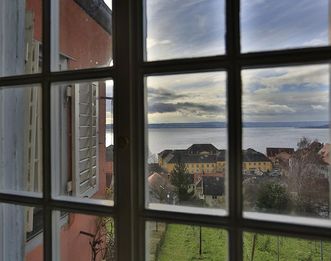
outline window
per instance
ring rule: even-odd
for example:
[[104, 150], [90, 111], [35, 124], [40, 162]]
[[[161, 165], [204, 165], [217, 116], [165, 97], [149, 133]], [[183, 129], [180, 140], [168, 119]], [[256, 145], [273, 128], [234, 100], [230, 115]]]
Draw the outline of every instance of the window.
[[[175, 259], [172, 255], [181, 253], [183, 260], [203, 258], [210, 260], [217, 256], [225, 260], [248, 260], [261, 255], [270, 259], [296, 257], [291, 250], [296, 249], [302, 259], [330, 259], [329, 124], [330, 61], [328, 1], [303, 1], [299, 4], [289, 0], [273, 1], [224, 0], [199, 1], [123, 0], [118, 1], [46, 0], [1, 0], [0, 8], [0, 80], [0, 260], [89, 260], [101, 256], [108, 260], [153, 260], [160, 253], [170, 260]], [[283, 193], [284, 198], [296, 199], [292, 211], [263, 205], [256, 187], [264, 180], [274, 181], [262, 188], [260, 193]], [[189, 167], [192, 163], [184, 192], [181, 196], [172, 181], [176, 168]], [[206, 162], [218, 162], [218, 169], [205, 173], [202, 169]], [[267, 149], [275, 152], [274, 157], [266, 154]], [[178, 242], [176, 251], [169, 242]], [[97, 254], [99, 245], [104, 251]], [[285, 141], [281, 137], [294, 138]], [[186, 199], [194, 196], [194, 202]]]

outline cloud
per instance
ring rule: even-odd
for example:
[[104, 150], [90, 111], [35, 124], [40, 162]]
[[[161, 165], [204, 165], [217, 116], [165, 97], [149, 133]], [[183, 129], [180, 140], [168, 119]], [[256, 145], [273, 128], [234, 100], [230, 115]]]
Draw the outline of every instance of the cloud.
[[287, 105], [277, 104], [248, 104], [244, 106], [244, 110], [246, 114], [265, 115], [274, 115], [282, 113], [294, 113], [297, 111], [296, 110]]
[[149, 104], [148, 112], [151, 113], [159, 113], [176, 112], [177, 110], [176, 105], [171, 103], [155, 103], [150, 105]]
[[165, 45], [171, 44], [171, 41], [169, 40], [157, 40], [153, 38], [150, 38], [150, 37], [146, 39], [146, 47], [149, 49], [156, 46]]
[[320, 36], [322, 37], [312, 39], [303, 43], [304, 46], [312, 46], [312, 47], [325, 45], [326, 44], [324, 39], [323, 38], [325, 37]]
[[157, 103], [167, 101], [172, 101], [176, 99], [183, 99], [188, 96], [185, 94], [175, 93], [174, 91], [165, 89], [163, 88], [156, 88], [150, 87], [152, 88], [148, 88], [148, 102], [151, 103]]
[[314, 120], [328, 120], [329, 92], [329, 74], [329, 65], [323, 64], [321, 65], [316, 65], [274, 68], [245, 70], [242, 74], [243, 84], [243, 107], [244, 119], [247, 121], [256, 121], [261, 120], [265, 121]]
[[312, 110], [318, 111], [322, 111], [327, 110], [327, 108], [321, 105], [312, 105], [310, 106], [314, 109]]
[[222, 111], [224, 111], [224, 107], [219, 105], [215, 105], [199, 103], [186, 102], [184, 103], [177, 103], [177, 105], [180, 110], [184, 110], [197, 113], [218, 113]]
[[246, 70], [242, 72], [243, 83], [244, 87], [244, 92], [260, 93], [269, 92], [290, 91], [296, 89], [301, 91], [314, 90], [322, 90], [327, 91], [329, 84], [329, 66], [324, 64], [320, 65], [300, 66], [292, 67], [288, 67], [264, 69], [258, 69]]
[[148, 60], [155, 60], [188, 57], [208, 56], [218, 54], [223, 54], [225, 49], [225, 43], [224, 39], [225, 33], [225, 24], [224, 1], [214, 0], [192, 0], [188, 1], [176, 0], [155, 0], [146, 2], [146, 18], [147, 49], [146, 51]]
[[318, 1], [305, 0], [295, 1], [284, 0], [270, 1], [249, 0], [244, 2], [241, 8], [242, 50], [245, 52], [302, 47], [321, 45], [328, 45], [328, 38], [327, 31], [329, 26], [328, 19], [328, 1], [324, 0]]
[[200, 103], [184, 102], [181, 102], [177, 103], [155, 103], [150, 105], [149, 108], [149, 113], [161, 113], [178, 112], [186, 114], [188, 113], [191, 114], [203, 115], [208, 114], [208, 115], [223, 112], [224, 110], [224, 106], [218, 105], [212, 105]]

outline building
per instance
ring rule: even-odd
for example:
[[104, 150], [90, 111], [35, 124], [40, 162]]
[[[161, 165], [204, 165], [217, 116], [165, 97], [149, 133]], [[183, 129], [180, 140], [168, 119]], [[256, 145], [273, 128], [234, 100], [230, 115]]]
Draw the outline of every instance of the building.
[[[52, 100], [54, 109], [52, 113], [53, 141], [52, 161], [59, 165], [51, 169], [54, 180], [53, 192], [61, 196], [76, 198], [107, 199], [112, 185], [112, 159], [106, 155], [105, 138], [106, 114], [106, 100], [101, 98], [106, 96], [106, 80], [95, 81], [62, 83], [52, 86]], [[0, 141], [0, 166], [2, 173], [15, 173], [15, 179], [0, 174], [0, 186], [22, 191], [39, 193], [43, 191], [42, 184], [42, 95], [41, 88], [29, 87], [27, 88], [18, 88], [14, 91], [0, 92], [1, 111], [6, 112], [0, 115], [0, 133], [12, 132], [11, 137], [6, 136], [7, 145]], [[71, 70], [109, 65], [112, 58], [112, 12], [103, 0], [96, 5], [92, 1], [76, 0], [51, 1], [54, 14], [52, 37], [56, 37], [59, 41], [53, 41], [52, 64], [53, 70]], [[3, 26], [0, 30], [1, 34], [8, 37], [0, 39], [0, 52], [9, 54], [0, 61], [0, 75], [30, 74], [40, 72], [43, 60], [42, 25], [42, 0], [11, 1], [5, 0], [0, 3], [1, 17], [5, 17]], [[23, 255], [26, 261], [37, 261], [43, 258], [43, 215], [42, 210], [34, 207], [24, 208], [16, 208], [0, 205], [0, 222], [9, 223], [8, 217], [16, 217], [11, 221], [17, 225], [15, 234], [8, 230], [0, 232], [0, 243], [7, 251], [0, 251], [0, 260], [20, 260]], [[73, 256], [80, 260], [87, 260], [92, 254], [93, 250], [89, 243], [94, 239], [86, 234], [98, 234], [97, 225], [99, 221], [98, 217], [61, 211], [55, 214], [56, 223], [54, 245], [57, 249], [57, 260], [72, 260]], [[99, 254], [96, 260], [102, 260]], [[7, 144], [16, 144], [17, 147]], [[6, 17], [2, 12], [8, 13]], [[22, 224], [21, 228], [17, 224]]]
[[[193, 174], [198, 173], [206, 174], [211, 173], [218, 173], [220, 175], [225, 173], [226, 155], [226, 151], [218, 149], [211, 144], [194, 144], [185, 150], [164, 150], [158, 154], [158, 161], [160, 166], [170, 174], [176, 164], [180, 162], [184, 163], [189, 173]], [[256, 172], [256, 171], [265, 172], [271, 171], [273, 167], [271, 160], [263, 154], [252, 149], [243, 150], [243, 172], [252, 174]]]
[[249, 148], [249, 149], [243, 151], [243, 169], [244, 173], [249, 174], [254, 174], [257, 172], [261, 173], [262, 172], [269, 172], [272, 170], [273, 166], [271, 160], [262, 153], [258, 152], [253, 149]]
[[294, 152], [294, 148], [278, 148], [268, 147], [267, 149], [266, 147], [267, 156], [272, 162], [274, 166], [276, 169], [280, 169], [282, 171], [283, 175], [286, 175], [287, 172], [289, 159]]
[[187, 169], [189, 173], [193, 174], [198, 173], [225, 173], [225, 150], [219, 150], [211, 144], [194, 144], [185, 150], [164, 150], [158, 154], [158, 159], [159, 165], [170, 174], [176, 164], [180, 162], [185, 163]]
[[201, 183], [202, 190], [201, 194], [202, 198], [207, 205], [211, 207], [225, 207], [225, 200], [224, 196], [225, 192], [224, 185], [224, 177], [214, 176], [202, 176]]
[[279, 154], [284, 152], [291, 155], [292, 154], [294, 153], [294, 148], [279, 148], [271, 147], [267, 147], [266, 149], [267, 157], [271, 159], [275, 157]]

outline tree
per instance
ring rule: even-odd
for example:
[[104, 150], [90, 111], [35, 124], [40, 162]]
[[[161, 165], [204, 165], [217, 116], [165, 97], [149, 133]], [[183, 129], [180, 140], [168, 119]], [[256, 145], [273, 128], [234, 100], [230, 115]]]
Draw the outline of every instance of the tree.
[[184, 163], [183, 163], [179, 160], [177, 164], [175, 164], [174, 168], [171, 173], [170, 183], [176, 188], [176, 190], [179, 201], [185, 201], [189, 199], [193, 194], [193, 192], [189, 192], [189, 188], [192, 183], [193, 183], [192, 176], [187, 170], [187, 169]]
[[96, 230], [94, 234], [80, 230], [80, 234], [90, 237], [89, 243], [91, 250], [91, 260], [94, 261], [101, 259], [104, 260], [114, 260], [116, 255], [115, 239], [114, 232], [114, 228], [113, 219], [109, 217], [97, 217], [95, 222]]
[[302, 137], [297, 144], [298, 149], [305, 149], [309, 147], [312, 141], [308, 138], [306, 137]]
[[312, 141], [305, 137], [302, 137], [298, 143], [298, 150], [292, 155], [290, 164], [288, 185], [289, 191], [295, 195], [296, 205], [295, 204], [296, 210], [299, 214], [312, 215], [320, 215], [320, 210], [327, 207], [328, 209], [329, 201], [329, 187], [327, 177], [323, 177], [323, 172], [327, 172], [327, 164], [322, 159], [321, 155], [319, 153], [323, 146], [324, 145], [316, 140]]
[[261, 186], [258, 192], [256, 205], [259, 209], [264, 210], [268, 210], [274, 212], [281, 213], [287, 210], [289, 206], [290, 200], [289, 194], [288, 193], [285, 187], [277, 183], [271, 182], [265, 184]]

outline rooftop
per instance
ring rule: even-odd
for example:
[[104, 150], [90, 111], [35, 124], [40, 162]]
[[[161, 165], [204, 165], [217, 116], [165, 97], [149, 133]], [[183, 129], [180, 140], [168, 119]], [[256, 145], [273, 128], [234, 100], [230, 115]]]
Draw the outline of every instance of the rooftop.
[[202, 177], [203, 189], [203, 193], [204, 195], [219, 196], [224, 195], [224, 179], [223, 177], [215, 176], [204, 176]]
[[73, 0], [91, 17], [107, 32], [111, 35], [112, 33], [112, 12], [110, 9], [103, 0]]
[[243, 151], [243, 162], [271, 162], [269, 158], [264, 155], [264, 154], [254, 150], [254, 149], [249, 148], [249, 149]]

